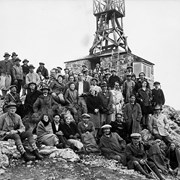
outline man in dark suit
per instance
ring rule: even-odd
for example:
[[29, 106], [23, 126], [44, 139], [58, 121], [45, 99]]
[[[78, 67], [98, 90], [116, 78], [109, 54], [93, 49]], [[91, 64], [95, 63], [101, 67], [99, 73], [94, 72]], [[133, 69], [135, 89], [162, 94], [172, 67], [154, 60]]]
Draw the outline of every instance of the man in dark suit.
[[53, 133], [56, 134], [60, 142], [61, 144], [62, 142], [62, 146], [63, 148], [67, 148], [71, 147], [71, 143], [68, 142], [66, 138], [65, 138], [63, 133], [62, 130], [62, 123], [60, 121], [61, 119], [59, 114], [55, 114], [53, 117], [52, 125]]
[[37, 75], [40, 71], [41, 73], [44, 78], [48, 78], [49, 77], [48, 72], [48, 71], [44, 66], [45, 64], [41, 62], [38, 64], [40, 65], [36, 71]]

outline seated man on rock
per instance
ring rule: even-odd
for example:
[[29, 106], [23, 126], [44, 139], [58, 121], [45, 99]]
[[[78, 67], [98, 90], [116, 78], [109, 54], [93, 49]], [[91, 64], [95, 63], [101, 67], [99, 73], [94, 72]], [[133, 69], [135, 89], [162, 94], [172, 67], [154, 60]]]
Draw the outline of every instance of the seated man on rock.
[[103, 155], [108, 158], [114, 159], [120, 162], [124, 165], [126, 165], [126, 155], [125, 151], [126, 145], [125, 141], [116, 133], [114, 132], [113, 134], [111, 131], [111, 125], [107, 124], [106, 124], [101, 127], [103, 134], [100, 140], [100, 149]]
[[17, 109], [16, 113], [22, 117], [23, 119], [24, 113], [24, 106], [23, 106], [21, 101], [20, 98], [19, 93], [17, 93], [17, 86], [15, 85], [11, 85], [9, 89], [9, 93], [7, 93], [5, 97], [4, 104], [5, 105], [4, 108], [4, 112], [6, 112], [6, 105], [11, 102], [12, 102], [16, 103]]
[[148, 128], [149, 130], [155, 138], [155, 139], [159, 139], [163, 140], [166, 144], [167, 146], [171, 143], [171, 139], [169, 133], [170, 128], [169, 125], [167, 118], [164, 114], [161, 113], [162, 109], [162, 107], [158, 105], [157, 104], [154, 108], [154, 113], [150, 118], [148, 124]]
[[131, 134], [132, 142], [128, 144], [126, 149], [127, 159], [127, 163], [128, 169], [134, 169], [140, 172], [148, 178], [153, 178], [153, 176], [149, 174], [150, 173], [145, 170], [152, 170], [160, 180], [165, 180], [161, 175], [158, 169], [152, 160], [147, 158], [146, 150], [150, 148], [150, 146], [148, 145], [143, 144], [143, 143], [141, 140], [141, 135], [138, 133], [133, 133]]
[[[25, 131], [25, 128], [22, 122], [21, 117], [17, 114], [16, 113], [17, 107], [15, 103], [14, 102], [10, 102], [6, 107], [7, 108], [7, 112], [1, 115], [0, 118], [0, 137], [4, 140], [12, 139], [14, 140], [17, 147], [25, 161], [35, 160], [35, 158], [39, 160], [40, 160], [43, 158], [38, 152], [38, 150], [35, 141], [31, 132], [29, 131]], [[36, 157], [28, 155], [24, 148], [21, 141], [26, 139], [26, 137], [29, 143], [29, 144], [33, 150], [33, 154]]]

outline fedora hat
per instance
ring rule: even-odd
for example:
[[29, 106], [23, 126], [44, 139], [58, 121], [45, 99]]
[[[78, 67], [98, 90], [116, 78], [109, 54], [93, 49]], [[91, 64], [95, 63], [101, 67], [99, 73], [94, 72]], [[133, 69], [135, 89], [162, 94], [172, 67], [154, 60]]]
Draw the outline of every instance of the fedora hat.
[[17, 58], [13, 61], [15, 62], [19, 61], [20, 62], [22, 61], [18, 58]]
[[31, 84], [34, 84], [36, 86], [38, 85], [34, 82], [30, 82], [28, 85], [29, 88]]
[[17, 90], [17, 86], [16, 85], [12, 85], [8, 88], [10, 89], [14, 87], [16, 87]]
[[22, 62], [24, 63], [25, 62], [30, 62], [26, 59], [25, 58]]
[[10, 54], [6, 52], [5, 52], [3, 57], [10, 57]]
[[31, 64], [30, 66], [29, 64], [29, 69], [35, 69], [35, 67]]
[[16, 56], [18, 56], [18, 53], [17, 55], [14, 51], [11, 56], [11, 57]]

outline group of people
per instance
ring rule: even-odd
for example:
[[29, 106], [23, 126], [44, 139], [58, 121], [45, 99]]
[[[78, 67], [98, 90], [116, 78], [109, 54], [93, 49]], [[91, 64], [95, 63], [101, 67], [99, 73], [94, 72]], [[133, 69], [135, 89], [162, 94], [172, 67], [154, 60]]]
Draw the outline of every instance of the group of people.
[[[114, 159], [131, 168], [138, 170], [148, 178], [152, 178], [150, 170], [160, 179], [164, 179], [161, 173], [176, 173], [180, 172], [180, 153], [179, 149], [169, 136], [170, 128], [166, 116], [161, 113], [162, 107], [165, 102], [165, 98], [159, 82], [154, 82], [154, 88], [151, 89], [144, 72], [140, 72], [138, 79], [133, 72], [133, 66], [128, 66], [127, 71], [123, 76], [119, 77], [115, 69], [105, 68], [97, 63], [95, 69], [91, 70], [84, 64], [78, 74], [72, 72], [72, 70], [65, 68], [63, 73], [61, 67], [54, 68], [49, 72], [41, 61], [35, 73], [35, 67], [29, 63], [27, 59], [23, 60], [23, 65], [19, 65], [21, 61], [16, 53], [12, 53], [12, 60], [9, 53], [4, 53], [4, 60], [0, 61], [0, 88], [2, 91], [2, 99], [4, 99], [3, 113], [0, 117], [0, 136], [3, 140], [14, 139], [18, 149], [21, 153], [23, 158], [28, 161], [36, 158], [40, 160], [43, 158], [39, 153], [36, 144], [40, 145], [55, 146], [58, 148], [70, 148], [79, 153], [90, 153], [101, 152], [105, 157]], [[141, 131], [147, 128], [153, 137], [152, 143], [142, 142], [141, 137]], [[30, 156], [23, 147], [21, 141], [27, 138], [33, 152]], [[36, 125], [31, 128], [25, 125], [22, 120], [25, 118]], [[33, 133], [37, 134], [37, 142], [33, 138]], [[20, 93], [25, 98], [22, 100]]]

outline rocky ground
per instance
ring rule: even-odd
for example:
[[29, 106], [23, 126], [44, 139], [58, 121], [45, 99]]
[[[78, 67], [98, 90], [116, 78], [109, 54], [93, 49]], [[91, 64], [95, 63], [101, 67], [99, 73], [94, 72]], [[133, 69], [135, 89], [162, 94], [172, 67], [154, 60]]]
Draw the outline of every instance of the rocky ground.
[[[4, 173], [1, 171], [0, 179], [5, 180], [142, 180], [146, 178], [137, 173], [132, 170], [128, 170], [120, 165], [113, 161], [106, 160], [99, 156], [87, 156], [87, 155], [82, 158], [84, 159], [77, 162], [68, 162], [61, 158], [52, 159], [46, 158], [42, 161], [32, 162], [26, 164], [20, 160], [13, 160], [10, 162], [10, 166], [6, 169]], [[168, 179], [175, 180], [175, 178], [165, 178]]]
[[[18, 157], [21, 157], [12, 141], [5, 143], [1, 141], [0, 144], [0, 180], [141, 180], [146, 179], [145, 177], [132, 170], [128, 170], [124, 167], [116, 162], [112, 160], [108, 160], [101, 156], [97, 155], [82, 155], [78, 157], [74, 154], [70, 154], [75, 157], [75, 159], [67, 159], [65, 155], [61, 153], [51, 154], [51, 157], [48, 155], [45, 156], [43, 161], [38, 161], [26, 163]], [[167, 115], [173, 127], [179, 135], [180, 133], [179, 127], [180, 123], [180, 118], [178, 113], [172, 108], [168, 106], [164, 106], [163, 113]], [[172, 177], [166, 177], [166, 180], [175, 180], [178, 178]], [[2, 112], [0, 107], [0, 109], [0, 115]], [[176, 139], [179, 141], [180, 139]]]

